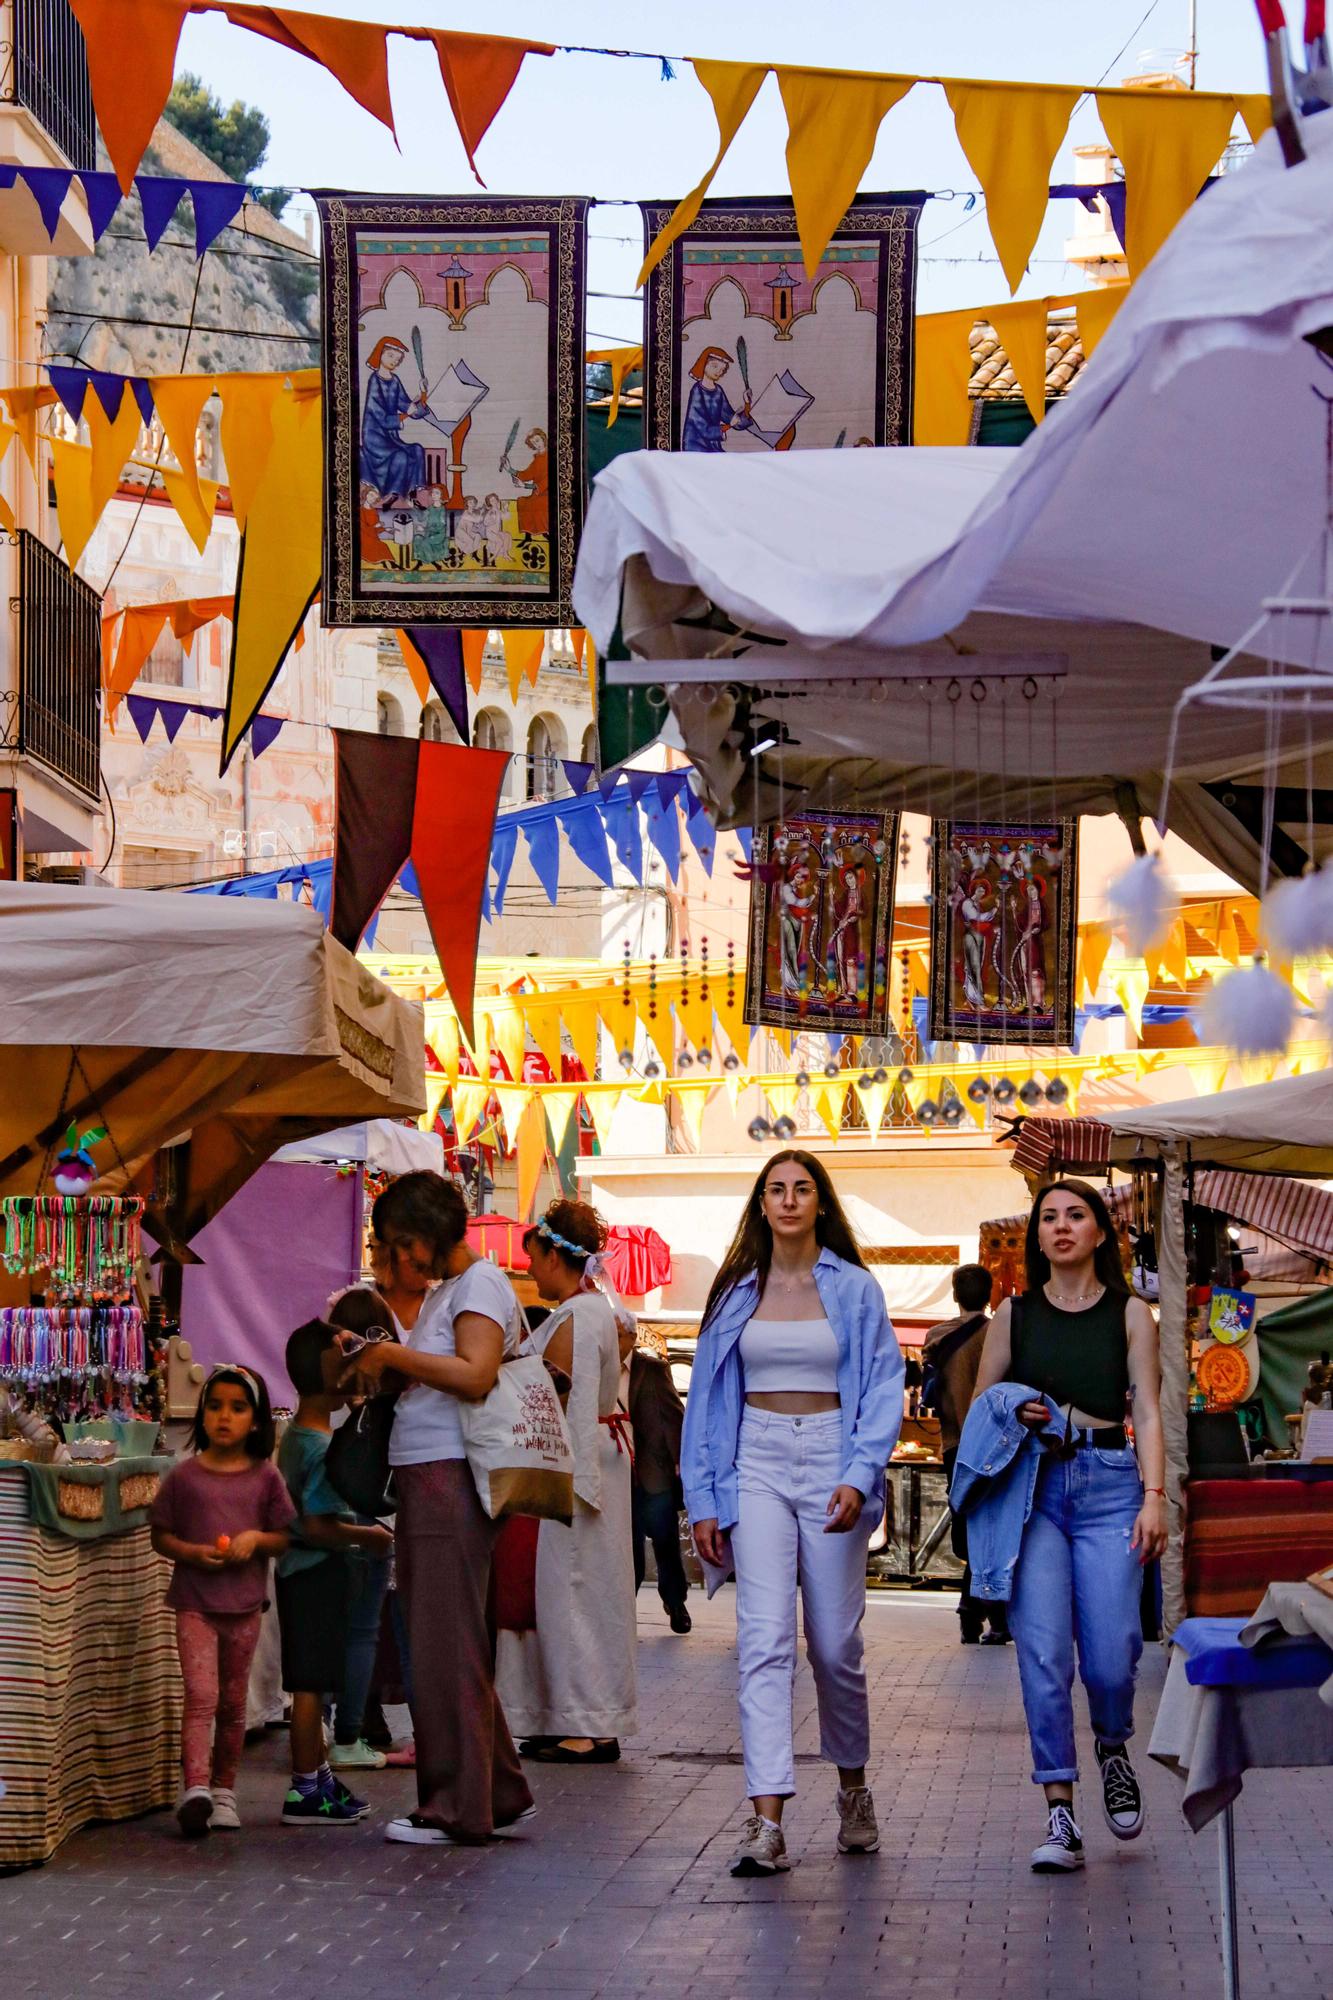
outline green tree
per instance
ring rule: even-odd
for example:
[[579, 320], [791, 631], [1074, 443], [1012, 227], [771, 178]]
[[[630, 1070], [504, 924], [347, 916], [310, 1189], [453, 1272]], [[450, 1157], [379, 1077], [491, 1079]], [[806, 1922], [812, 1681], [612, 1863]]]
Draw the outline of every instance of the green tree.
[[[226, 108], [197, 75], [185, 71], [175, 81], [164, 112], [170, 122], [233, 180], [246, 181], [261, 168], [267, 155], [271, 133], [267, 119], [259, 109], [236, 100]], [[253, 197], [277, 216], [287, 206], [288, 195], [279, 190], [258, 193]]]

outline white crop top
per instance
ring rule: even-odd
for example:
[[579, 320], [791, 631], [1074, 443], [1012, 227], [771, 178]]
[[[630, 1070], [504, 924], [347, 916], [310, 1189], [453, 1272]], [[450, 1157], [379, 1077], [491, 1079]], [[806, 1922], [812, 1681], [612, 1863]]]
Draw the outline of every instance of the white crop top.
[[789, 1392], [837, 1393], [838, 1347], [836, 1337], [827, 1319], [793, 1321], [752, 1319], [744, 1326], [739, 1345], [745, 1392], [767, 1394]]

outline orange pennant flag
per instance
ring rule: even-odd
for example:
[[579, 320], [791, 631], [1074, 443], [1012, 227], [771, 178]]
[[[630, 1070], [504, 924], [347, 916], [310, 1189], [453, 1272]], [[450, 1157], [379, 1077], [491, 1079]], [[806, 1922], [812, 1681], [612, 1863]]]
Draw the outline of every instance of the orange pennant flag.
[[127, 608], [124, 614], [113, 663], [107, 680], [106, 691], [109, 711], [113, 716], [120, 700], [138, 678], [168, 619], [169, 607], [163, 604]]
[[[347, 19], [259, 5], [227, 4], [220, 9], [233, 24], [245, 27], [313, 59], [332, 74], [345, 90], [396, 136], [389, 85], [387, 51], [388, 27], [374, 22]], [[210, 0], [193, 0], [191, 11], [209, 11]]]
[[9, 414], [29, 462], [35, 473], [37, 467], [37, 418], [41, 409], [57, 403], [59, 399], [56, 391], [47, 385], [34, 387], [7, 387], [0, 390], [0, 394], [9, 410]]
[[481, 691], [484, 652], [489, 634], [485, 628], [463, 628], [461, 632], [461, 647], [465, 675], [473, 693], [479, 695]]
[[432, 690], [428, 672], [420, 653], [405, 630], [396, 627], [395, 632], [404, 662], [418, 699], [423, 707], [430, 701]]
[[103, 0], [70, 0], [86, 42], [89, 77], [97, 119], [122, 191], [127, 194], [171, 89], [177, 49], [184, 17], [192, 8], [189, 0], [120, 0], [112, 7]]
[[1045, 414], [1047, 351], [1047, 327], [1049, 300], [1043, 298], [1005, 304], [984, 309], [984, 315], [989, 321], [1013, 369], [1029, 411], [1035, 423], [1041, 423]]
[[[213, 392], [213, 379], [206, 375], [163, 375], [149, 378], [156, 411], [179, 469], [176, 477], [195, 508], [202, 506], [202, 493], [196, 451], [198, 430], [203, 408]], [[185, 514], [181, 513], [182, 520], [190, 527]]]
[[178, 469], [160, 465], [158, 470], [167, 496], [195, 547], [202, 555], [211, 531], [220, 486], [218, 482], [197, 478], [192, 482]]
[[1127, 282], [1098, 288], [1079, 293], [1073, 299], [1076, 321], [1085, 358], [1091, 356], [1128, 293], [1129, 287]]
[[495, 38], [459, 32], [432, 30], [427, 33], [435, 48], [443, 82], [472, 171], [479, 185], [485, 185], [476, 165], [475, 153], [515, 82], [526, 54], [549, 56], [556, 52], [552, 44]]
[[719, 146], [713, 162], [691, 193], [681, 202], [649, 250], [635, 284], [641, 287], [675, 240], [693, 224], [714, 177], [769, 72], [769, 65], [746, 65], [695, 59], [692, 64], [696, 77], [711, 97], [719, 134]]
[[509, 628], [502, 632], [511, 699], [517, 702], [521, 680], [525, 677], [529, 684], [535, 686], [540, 668], [544, 649], [544, 631], [525, 628]]
[[881, 123], [889, 111], [912, 89], [917, 79], [911, 76], [867, 76], [821, 70], [779, 68], [777, 74], [789, 128], [786, 158], [806, 276], [812, 280], [832, 236], [843, 219], [872, 156]]

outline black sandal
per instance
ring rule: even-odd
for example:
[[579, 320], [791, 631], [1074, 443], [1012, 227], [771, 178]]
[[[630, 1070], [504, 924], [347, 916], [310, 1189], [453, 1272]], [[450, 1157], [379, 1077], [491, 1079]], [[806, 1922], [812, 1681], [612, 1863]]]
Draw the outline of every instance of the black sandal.
[[602, 1765], [617, 1762], [620, 1758], [620, 1748], [617, 1741], [613, 1740], [603, 1743], [594, 1743], [589, 1750], [581, 1751], [568, 1748], [559, 1741], [543, 1743], [531, 1751], [531, 1760], [539, 1762], [578, 1765]]

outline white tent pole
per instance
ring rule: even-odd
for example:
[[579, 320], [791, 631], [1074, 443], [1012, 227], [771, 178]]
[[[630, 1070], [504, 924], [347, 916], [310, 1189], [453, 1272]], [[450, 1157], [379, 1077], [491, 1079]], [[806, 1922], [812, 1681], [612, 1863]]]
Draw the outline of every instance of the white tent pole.
[[1186, 1257], [1182, 1161], [1180, 1143], [1171, 1140], [1162, 1145], [1164, 1177], [1160, 1225], [1158, 1233], [1159, 1335], [1161, 1370], [1161, 1411], [1165, 1448], [1168, 1525], [1168, 1544], [1161, 1560], [1164, 1631], [1168, 1636], [1186, 1615], [1183, 1580], [1183, 1544], [1184, 1518], [1182, 1484], [1187, 1468], [1187, 1426], [1189, 1373]]

